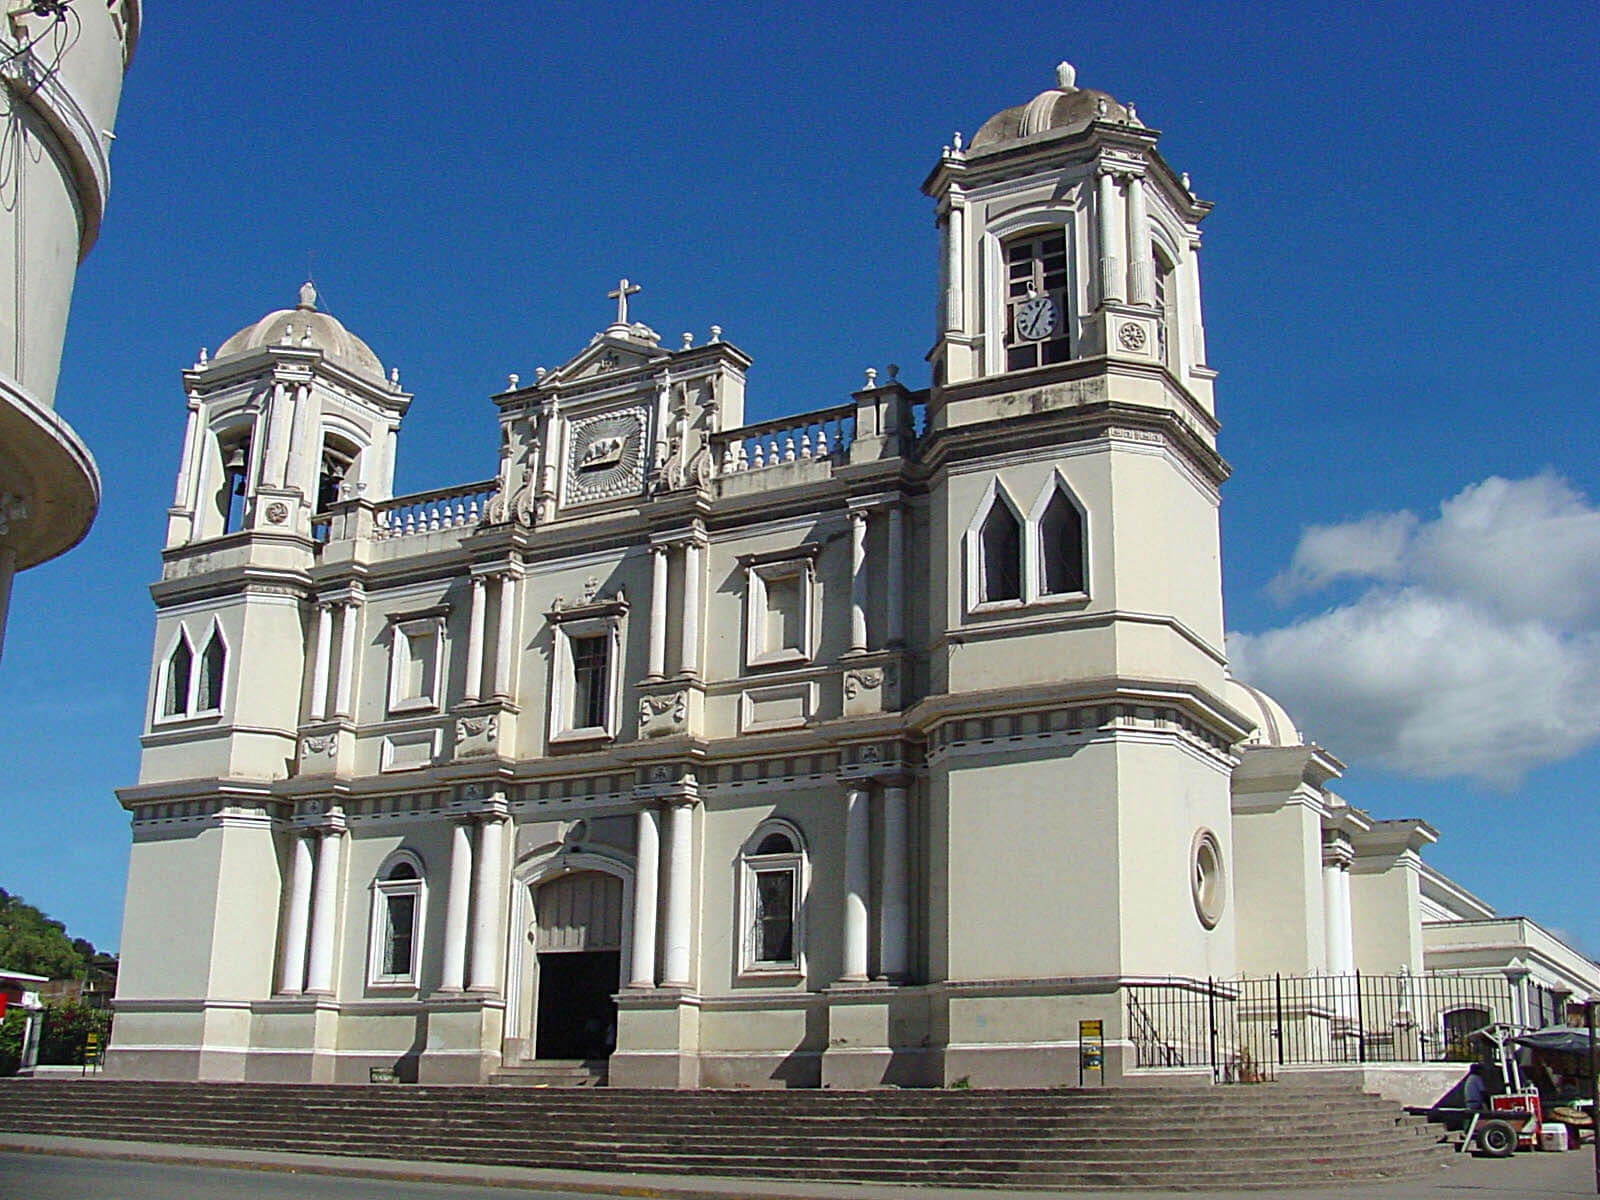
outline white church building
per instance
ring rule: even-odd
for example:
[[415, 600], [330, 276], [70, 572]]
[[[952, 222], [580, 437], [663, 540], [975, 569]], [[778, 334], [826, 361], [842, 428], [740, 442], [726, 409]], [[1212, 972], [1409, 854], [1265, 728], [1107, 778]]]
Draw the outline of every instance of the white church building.
[[[626, 279], [612, 292], [616, 318], [559, 368], [508, 382], [482, 432], [484, 479], [438, 492], [393, 496], [397, 441], [411, 400], [375, 351], [317, 306], [315, 291], [245, 327], [183, 373], [188, 425], [166, 535], [140, 779], [119, 793], [134, 833], [109, 1071], [126, 1076], [259, 1080], [487, 1081], [563, 1061], [622, 1086], [1058, 1085], [1079, 1078], [1080, 1021], [1102, 1021], [1106, 1082], [1178, 1074], [1199, 1061], [1146, 1001], [1155, 992], [1214, 998], [1242, 977], [1426, 976], [1437, 953], [1494, 983], [1496, 1016], [1520, 1019], [1600, 989], [1600, 970], [1535, 927], [1508, 923], [1422, 862], [1435, 833], [1424, 822], [1376, 820], [1328, 790], [1342, 764], [1301, 737], [1276, 703], [1228, 676], [1217, 526], [1223, 480], [1197, 266], [1204, 203], [1156, 151], [1158, 133], [1062, 64], [1055, 85], [942, 151], [924, 183], [942, 236], [931, 388], [912, 392], [889, 371], [841, 402], [774, 421], [746, 423], [747, 356], [719, 335], [667, 344], [636, 315], [646, 301]], [[1293, 1017], [1331, 1045], [1363, 1020], [1361, 1002], [1303, 1004]], [[1409, 1000], [1420, 1055], [1442, 1046], [1448, 1014]], [[1254, 1027], [1244, 1015], [1230, 1053], [1249, 1056]]]

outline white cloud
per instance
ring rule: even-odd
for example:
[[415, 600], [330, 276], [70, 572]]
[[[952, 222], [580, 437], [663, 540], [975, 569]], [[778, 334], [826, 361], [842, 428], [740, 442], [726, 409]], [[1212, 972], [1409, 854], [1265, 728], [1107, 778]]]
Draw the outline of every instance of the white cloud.
[[1600, 510], [1558, 476], [1547, 474], [1524, 480], [1486, 479], [1441, 504], [1438, 518], [1424, 521], [1407, 512], [1373, 514], [1346, 524], [1307, 528], [1289, 568], [1273, 585], [1281, 596], [1305, 594], [1341, 580], [1365, 580], [1371, 585], [1358, 599], [1260, 634], [1231, 633], [1228, 643], [1236, 675], [1262, 687], [1284, 703], [1306, 734], [1342, 757], [1431, 778], [1467, 776], [1510, 788], [1532, 767], [1573, 756], [1600, 739]]

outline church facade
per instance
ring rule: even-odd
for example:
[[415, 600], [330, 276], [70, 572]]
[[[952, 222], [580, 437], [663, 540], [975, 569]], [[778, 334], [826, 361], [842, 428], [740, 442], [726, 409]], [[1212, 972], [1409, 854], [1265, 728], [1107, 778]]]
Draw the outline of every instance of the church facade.
[[719, 334], [670, 346], [636, 316], [638, 287], [619, 282], [614, 320], [565, 364], [493, 396], [500, 433], [491, 477], [453, 489], [394, 497], [396, 441], [411, 398], [368, 346], [318, 307], [311, 286], [183, 372], [189, 420], [165, 545], [140, 781], [118, 793], [134, 821], [111, 1071], [172, 1078], [365, 1081], [374, 1068], [421, 1081], [481, 1081], [549, 1061], [602, 1063], [614, 1086], [1058, 1085], [1078, 1078], [1080, 1020], [1103, 1021], [1108, 1081], [1137, 1073], [1126, 989], [1152, 979], [1199, 983], [1252, 971], [1423, 970], [1424, 824], [1374, 821], [1327, 791], [1340, 764], [1300, 738], [1280, 708], [1227, 675], [1217, 525], [1223, 480], [1196, 265], [1206, 205], [1156, 152], [1157, 132], [1061, 64], [1055, 85], [943, 151], [924, 183], [941, 231], [939, 327], [926, 391], [872, 373], [845, 403], [773, 421], [745, 421], [748, 357]]

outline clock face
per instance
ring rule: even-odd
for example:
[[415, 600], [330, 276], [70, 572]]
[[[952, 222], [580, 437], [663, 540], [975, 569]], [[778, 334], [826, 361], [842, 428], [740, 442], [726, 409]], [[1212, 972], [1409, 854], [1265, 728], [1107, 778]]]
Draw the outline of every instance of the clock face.
[[1058, 310], [1055, 302], [1050, 296], [1036, 296], [1028, 299], [1016, 311], [1015, 325], [1019, 336], [1031, 340], [1041, 340], [1056, 332], [1058, 325]]

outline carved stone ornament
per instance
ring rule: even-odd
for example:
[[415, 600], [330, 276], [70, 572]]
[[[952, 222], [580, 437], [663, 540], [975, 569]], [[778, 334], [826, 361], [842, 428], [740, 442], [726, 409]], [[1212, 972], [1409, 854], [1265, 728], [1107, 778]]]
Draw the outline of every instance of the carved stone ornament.
[[456, 753], [462, 757], [492, 753], [498, 740], [498, 715], [493, 713], [480, 716], [458, 718], [456, 725]]
[[331, 758], [336, 754], [337, 739], [335, 735], [324, 735], [308, 736], [302, 739], [302, 757], [311, 757], [324, 754]]
[[876, 690], [881, 687], [884, 681], [884, 672], [878, 669], [846, 671], [844, 679], [844, 691], [847, 698], [855, 699], [861, 692]]
[[1121, 324], [1118, 330], [1118, 341], [1122, 348], [1131, 351], [1142, 351], [1147, 343], [1147, 335], [1143, 326], [1133, 322], [1126, 322]]
[[649, 736], [661, 736], [683, 730], [687, 720], [688, 696], [686, 692], [681, 692], [645, 696], [640, 699], [639, 720], [641, 729]]
[[882, 752], [880, 747], [874, 744], [870, 744], [863, 747], [861, 751], [861, 761], [871, 763], [879, 762], [882, 758]]
[[665, 764], [658, 764], [652, 767], [650, 774], [650, 779], [652, 783], [661, 783], [670, 782], [672, 775], [671, 768]]
[[576, 421], [571, 426], [567, 462], [566, 499], [572, 504], [638, 495], [644, 483], [645, 409], [633, 408]]
[[270, 524], [279, 525], [286, 523], [289, 516], [289, 508], [283, 501], [274, 501], [267, 506], [266, 513], [266, 519]]

